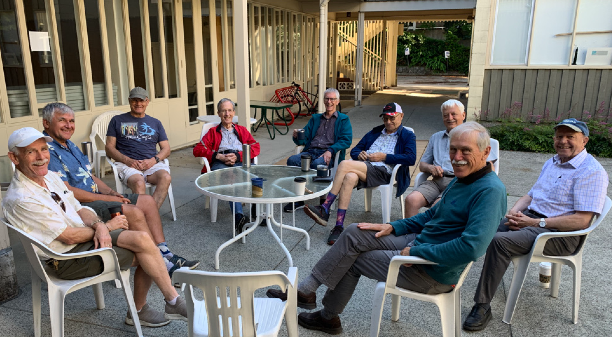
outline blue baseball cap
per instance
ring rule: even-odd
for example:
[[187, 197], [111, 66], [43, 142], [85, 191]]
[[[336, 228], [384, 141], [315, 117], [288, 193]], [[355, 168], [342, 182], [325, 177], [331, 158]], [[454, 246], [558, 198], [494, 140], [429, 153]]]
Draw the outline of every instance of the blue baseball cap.
[[589, 136], [589, 132], [588, 127], [585, 122], [576, 120], [575, 118], [568, 118], [570, 119], [565, 119], [555, 126], [555, 130], [560, 126], [566, 126], [574, 130], [574, 131], [581, 132], [587, 137]]

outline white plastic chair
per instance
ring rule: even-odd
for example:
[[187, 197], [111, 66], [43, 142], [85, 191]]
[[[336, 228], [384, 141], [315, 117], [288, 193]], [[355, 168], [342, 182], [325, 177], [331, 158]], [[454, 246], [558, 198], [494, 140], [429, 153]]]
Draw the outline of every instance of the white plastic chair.
[[[116, 191], [121, 194], [125, 194], [124, 190], [130, 188], [120, 180], [118, 173], [118, 170], [115, 163], [107, 157], [106, 160], [111, 166], [114, 174], [116, 186]], [[176, 213], [174, 199], [173, 195], [172, 184], [169, 184], [168, 190], [167, 197], [170, 203], [173, 219], [173, 221], [176, 221]], [[155, 186], [147, 182], [146, 186], [147, 192], [148, 190], [150, 195], [154, 192]], [[168, 158], [164, 159], [165, 164], [169, 166]]]
[[[392, 172], [390, 183], [385, 185], [381, 185], [377, 187], [364, 188], [365, 208], [365, 212], [371, 212], [371, 207], [372, 191], [380, 191], [381, 195], [381, 199], [382, 213], [383, 223], [390, 222], [391, 209], [393, 198], [393, 188], [396, 183], [396, 176], [397, 172], [402, 165], [400, 164], [396, 164]], [[401, 206], [402, 212], [402, 216], [404, 213], [404, 206], [403, 202], [404, 198], [403, 195], [399, 199]], [[412, 128], [404, 126], [404, 128], [414, 133], [414, 131]]]
[[98, 150], [96, 135], [104, 146], [106, 143], [106, 135], [108, 128], [109, 122], [114, 116], [124, 113], [120, 111], [109, 111], [103, 113], [97, 117], [94, 121], [92, 125], [92, 131], [89, 137], [92, 144], [93, 153], [92, 157], [94, 161], [94, 166], [96, 175], [98, 178], [106, 176], [105, 175], [103, 163], [101, 159], [106, 157], [106, 152], [103, 145], [102, 150]]
[[[189, 336], [238, 336], [251, 337], [277, 336], [284, 316], [286, 322], [288, 337], [298, 337], [297, 322], [297, 267], [289, 267], [288, 276], [279, 271], [246, 272], [238, 273], [227, 273], [190, 270], [184, 267], [173, 273], [173, 283], [187, 284], [184, 293], [187, 301], [188, 325]], [[255, 290], [269, 286], [278, 286], [283, 290], [287, 291], [288, 299], [284, 302], [279, 299], [271, 298], [254, 298]], [[203, 290], [204, 300], [200, 301], [193, 296], [193, 286]]]
[[[205, 208], [210, 208], [211, 212], [211, 222], [215, 223], [217, 218], [217, 214], [218, 198], [210, 198], [205, 196]], [[212, 123], [207, 123], [203, 125], [201, 133], [200, 140], [201, 141], [205, 134], [212, 128], [216, 127], [220, 123], [214, 122], [210, 122]], [[200, 157], [200, 164], [205, 165], [207, 169], [207, 173], [211, 171], [210, 164], [206, 157]], [[252, 160], [253, 164], [257, 165], [259, 160], [255, 156]]]
[[[577, 324], [578, 317], [581, 283], [582, 259], [584, 245], [588, 236], [603, 220], [609, 211], [612, 205], [612, 200], [607, 196], [601, 215], [597, 217], [587, 229], [568, 232], [548, 232], [538, 235], [529, 254], [512, 258], [514, 269], [512, 280], [510, 286], [503, 318], [504, 323], [511, 324], [511, 322], [525, 277], [530, 262], [552, 262], [551, 281], [551, 297], [558, 297], [562, 265], [568, 265], [573, 271], [573, 299], [574, 303], [573, 308], [573, 323]], [[569, 237], [571, 236], [580, 236], [580, 242], [576, 250], [572, 255], [566, 256], [546, 256], [543, 252], [546, 242], [550, 239], [560, 237]]]
[[[69, 253], [60, 254], [53, 251], [36, 239], [19, 229], [7, 223], [4, 219], [0, 219], [3, 224], [16, 232], [22, 244], [31, 267], [32, 287], [32, 301], [34, 324], [34, 333], [36, 337], [41, 336], [41, 281], [45, 281], [47, 285], [49, 298], [49, 309], [52, 333], [52, 337], [59, 337], [64, 335], [64, 300], [67, 294], [92, 285], [98, 309], [104, 309], [105, 306], [101, 282], [116, 280], [122, 284], [123, 292], [126, 298], [131, 315], [134, 319], [134, 323], [138, 336], [143, 336], [129, 282], [130, 270], [121, 270], [115, 252], [110, 248], [103, 248], [81, 253]], [[99, 256], [103, 259], [104, 271], [98, 275], [75, 280], [64, 280], [57, 278], [52, 270], [40, 260], [36, 252], [35, 247], [51, 258], [58, 260], [64, 260], [94, 256]]]
[[434, 295], [430, 295], [407, 290], [396, 286], [398, 274], [400, 266], [406, 263], [413, 264], [436, 264], [436, 263], [414, 256], [396, 256], [392, 258], [387, 276], [386, 282], [378, 282], [374, 292], [371, 319], [370, 337], [377, 337], [379, 333], [381, 317], [384, 305], [385, 295], [388, 293], [392, 294], [392, 321], [398, 321], [400, 314], [401, 297], [406, 297], [422, 301], [430, 302], [436, 304], [440, 311], [443, 336], [448, 337], [454, 336], [461, 337], [461, 318], [460, 289], [471, 267], [472, 262], [469, 263], [461, 274], [459, 280], [452, 291]]
[[[493, 161], [493, 168], [495, 173], [499, 176], [499, 168], [500, 164], [499, 155], [499, 144], [498, 140], [491, 138], [490, 141], [491, 150], [489, 155], [486, 161]], [[415, 179], [413, 191], [417, 189], [416, 188], [428, 179], [432, 174], [424, 172], [419, 172]], [[405, 214], [405, 206], [402, 201], [402, 214]], [[405, 200], [405, 195], [402, 195], [402, 200]]]

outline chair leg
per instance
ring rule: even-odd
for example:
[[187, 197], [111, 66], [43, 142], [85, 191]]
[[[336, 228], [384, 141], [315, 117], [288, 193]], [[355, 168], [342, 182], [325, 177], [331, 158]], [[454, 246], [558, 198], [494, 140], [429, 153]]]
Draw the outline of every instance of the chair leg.
[[385, 296], [385, 282], [378, 282], [375, 288], [372, 303], [371, 321], [370, 332], [370, 337], [378, 337], [384, 304]]
[[573, 272], [574, 276], [573, 284], [574, 290], [573, 297], [574, 301], [573, 308], [573, 324], [577, 324], [579, 308], [580, 295], [581, 287], [581, 281], [582, 259], [576, 261]]
[[391, 294], [392, 300], [392, 321], [398, 321], [400, 317], [400, 313], [401, 301], [402, 300], [401, 296]]
[[551, 274], [551, 282], [550, 287], [551, 293], [551, 297], [557, 298], [559, 293], [560, 281], [561, 274], [562, 268], [562, 264], [558, 263], [552, 263]]
[[364, 199], [365, 205], [365, 212], [371, 212], [371, 208], [372, 190], [369, 188], [365, 188], [364, 191], [364, 195], [365, 201]]
[[104, 293], [103, 295], [102, 283], [99, 283], [92, 285], [93, 290], [96, 303], [97, 303], [97, 307], [100, 311], [101, 310], [105, 308]]
[[32, 303], [33, 311], [34, 329], [34, 333], [35, 337], [40, 337], [41, 335], [41, 280], [38, 276], [34, 270], [31, 270], [32, 276]]
[[51, 327], [52, 333], [52, 337], [64, 337], [64, 304], [65, 294], [58, 288], [48, 284], [49, 307]]
[[137, 333], [137, 335], [141, 337], [143, 336], [141, 326], [138, 318], [138, 314], [135, 305], [132, 292], [130, 286], [129, 280], [130, 274], [130, 269], [124, 271], [120, 271], [121, 277], [122, 288], [124, 289], [124, 295], [128, 304], [128, 307], [131, 313]]
[[461, 333], [462, 329], [461, 324], [461, 302], [460, 289], [456, 289], [454, 293], [454, 299], [455, 297], [454, 304], [454, 333], [455, 337], [461, 337]]
[[449, 296], [444, 300], [440, 303], [436, 303], [440, 311], [441, 319], [441, 324], [443, 335], [443, 337], [450, 337], [454, 336], [456, 332], [455, 321], [455, 296]]
[[381, 188], [380, 191], [381, 195], [381, 199], [382, 213], [383, 223], [387, 223], [390, 222], [390, 218], [391, 206], [392, 198], [391, 193], [393, 192], [389, 193], [384, 189]]
[[175, 204], [173, 194], [172, 186], [170, 183], [168, 190], [167, 198], [168, 198], [170, 204], [173, 217], [173, 221], [176, 221], [176, 215]]
[[403, 219], [406, 213], [405, 210], [405, 205], [404, 201], [405, 199], [405, 195], [401, 195], [400, 201], [401, 213], [401, 218]]
[[211, 222], [213, 222], [213, 223], [217, 221], [217, 212], [218, 200], [219, 199], [210, 197], [210, 204]]
[[506, 305], [504, 313], [503, 322], [509, 324], [511, 324], [512, 317], [519, 297], [522, 286], [524, 282], [530, 259], [531, 255], [526, 255], [514, 260], [513, 259], [514, 267], [514, 271], [507, 298]]

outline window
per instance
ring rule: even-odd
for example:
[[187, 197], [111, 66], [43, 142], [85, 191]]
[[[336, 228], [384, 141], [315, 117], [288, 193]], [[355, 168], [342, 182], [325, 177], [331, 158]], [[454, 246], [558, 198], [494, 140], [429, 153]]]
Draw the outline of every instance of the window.
[[491, 64], [512, 65], [517, 65], [526, 64], [527, 60], [527, 53], [529, 35], [530, 31], [532, 11], [532, 0], [498, 0], [498, 4], [496, 12], [496, 20]]

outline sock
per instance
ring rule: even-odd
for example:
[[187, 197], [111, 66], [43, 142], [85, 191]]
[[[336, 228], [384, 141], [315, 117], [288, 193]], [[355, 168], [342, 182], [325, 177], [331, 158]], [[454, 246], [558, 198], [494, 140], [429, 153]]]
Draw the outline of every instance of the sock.
[[175, 265], [171, 262], [165, 257], [163, 257], [164, 265], [165, 263], [168, 273], [174, 266]]
[[324, 308], [321, 311], [321, 317], [326, 320], [330, 320], [335, 318], [339, 316], [337, 315], [339, 314], [331, 313]]
[[167, 246], [166, 242], [162, 242], [158, 244], [157, 245], [163, 257], [169, 259], [173, 257], [173, 253], [171, 252]]
[[325, 210], [328, 214], [332, 203], [334, 202], [337, 196], [337, 195], [330, 193], [329, 192], [324, 203], [321, 205]]
[[298, 290], [307, 295], [314, 293], [322, 283], [311, 274], [308, 277], [302, 281], [298, 283]]
[[175, 298], [169, 301], [165, 301], [170, 305], [176, 305], [177, 300], [179, 296], [177, 295]]
[[345, 215], [347, 210], [345, 209], [338, 209], [337, 214], [336, 226], [338, 226], [343, 227], [343, 223], [345, 218]]

